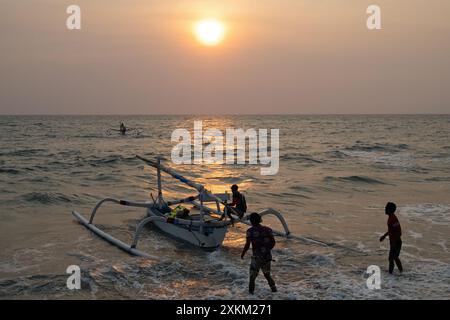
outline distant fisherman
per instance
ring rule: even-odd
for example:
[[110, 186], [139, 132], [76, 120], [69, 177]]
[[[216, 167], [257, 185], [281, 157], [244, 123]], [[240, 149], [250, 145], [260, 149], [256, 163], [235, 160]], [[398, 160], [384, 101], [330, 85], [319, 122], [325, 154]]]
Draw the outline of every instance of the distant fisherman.
[[262, 220], [260, 215], [257, 213], [252, 213], [250, 216], [250, 220], [252, 227], [247, 230], [246, 237], [246, 242], [241, 255], [241, 259], [243, 259], [251, 244], [253, 253], [252, 257], [251, 257], [250, 272], [249, 293], [253, 295], [255, 287], [255, 281], [260, 269], [261, 269], [264, 275], [267, 280], [272, 292], [276, 292], [277, 290], [275, 283], [270, 274], [271, 270], [271, 264], [272, 258], [271, 251], [275, 245], [275, 241], [272, 230], [270, 228], [261, 225]]
[[123, 121], [120, 125], [120, 130], [121, 134], [125, 134], [127, 130], [127, 129], [124, 124]]
[[387, 202], [385, 209], [385, 214], [389, 216], [387, 224], [389, 230], [384, 235], [380, 237], [380, 242], [384, 240], [389, 235], [390, 246], [389, 257], [389, 273], [392, 274], [394, 269], [394, 261], [397, 266], [400, 272], [403, 272], [402, 264], [399, 258], [400, 253], [402, 245], [401, 237], [402, 233], [401, 227], [398, 219], [395, 214], [396, 209], [396, 205], [391, 202]]

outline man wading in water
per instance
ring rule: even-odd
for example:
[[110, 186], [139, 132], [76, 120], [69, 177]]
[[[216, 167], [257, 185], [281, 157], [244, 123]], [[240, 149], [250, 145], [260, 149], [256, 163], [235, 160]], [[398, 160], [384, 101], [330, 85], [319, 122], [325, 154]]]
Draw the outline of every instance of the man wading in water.
[[120, 125], [120, 129], [119, 130], [122, 135], [124, 135], [126, 133], [127, 129], [124, 124], [123, 121]]
[[260, 269], [261, 269], [264, 275], [267, 280], [272, 292], [276, 292], [277, 290], [275, 283], [270, 274], [271, 270], [271, 264], [272, 258], [271, 251], [275, 245], [275, 240], [271, 229], [261, 225], [262, 220], [260, 215], [257, 213], [252, 213], [250, 216], [250, 220], [252, 227], [247, 230], [246, 238], [246, 242], [241, 255], [241, 259], [243, 259], [251, 244], [253, 253], [250, 266], [250, 274], [249, 293], [253, 295], [255, 287], [255, 281]]
[[401, 235], [402, 235], [401, 227], [398, 219], [395, 214], [396, 209], [396, 205], [391, 202], [387, 202], [385, 209], [385, 214], [389, 216], [387, 224], [388, 226], [388, 232], [380, 237], [380, 242], [384, 240], [389, 235], [390, 246], [389, 257], [389, 273], [392, 274], [394, 269], [394, 260], [400, 272], [403, 272], [402, 264], [399, 258], [400, 253], [402, 245]]

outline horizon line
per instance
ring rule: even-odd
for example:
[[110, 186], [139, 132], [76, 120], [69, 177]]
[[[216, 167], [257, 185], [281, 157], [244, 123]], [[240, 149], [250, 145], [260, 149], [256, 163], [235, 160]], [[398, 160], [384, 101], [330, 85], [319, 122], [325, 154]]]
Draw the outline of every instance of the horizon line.
[[41, 113], [5, 114], [0, 114], [0, 116], [293, 116], [291, 115], [300, 116], [387, 116], [385, 115], [394, 116], [408, 116], [419, 115], [424, 116], [431, 115], [429, 116], [438, 115], [450, 115], [450, 112], [446, 113], [263, 113], [259, 114], [255, 113], [227, 113], [223, 114], [219, 113], [215, 114], [201, 113], [175, 113], [171, 114], [157, 113], [128, 113], [106, 114], [96, 114], [82, 113], [78, 114], [74, 113]]

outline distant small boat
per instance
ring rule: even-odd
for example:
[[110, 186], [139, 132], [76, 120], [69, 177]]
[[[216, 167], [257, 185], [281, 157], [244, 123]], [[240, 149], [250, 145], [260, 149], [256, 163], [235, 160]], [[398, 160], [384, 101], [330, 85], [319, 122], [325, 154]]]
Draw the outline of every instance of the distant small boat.
[[[155, 161], [136, 156], [140, 160], [157, 169], [157, 177], [158, 197], [152, 201], [136, 202], [106, 198], [97, 203], [92, 212], [89, 221], [76, 211], [71, 212], [79, 222], [101, 237], [122, 249], [134, 255], [143, 256], [149, 256], [144, 252], [136, 249], [140, 234], [146, 224], [151, 222], [164, 232], [186, 242], [201, 248], [214, 249], [221, 246], [229, 227], [234, 223], [243, 223], [248, 224], [249, 215], [239, 218], [234, 209], [226, 204], [229, 199], [229, 194], [212, 194], [202, 185], [183, 177], [172, 169], [162, 164], [159, 158]], [[101, 230], [93, 224], [93, 220], [99, 207], [106, 202], [111, 202], [126, 206], [143, 207], [147, 209], [147, 216], [138, 223], [131, 245], [124, 243]], [[161, 175], [162, 171], [195, 189], [198, 193], [194, 196], [172, 201], [165, 201], [162, 194], [162, 182]], [[269, 208], [260, 212], [261, 217], [268, 214], [276, 216], [280, 220], [285, 232], [274, 231], [274, 235], [289, 236], [290, 232], [284, 218], [278, 211]], [[171, 216], [172, 210], [171, 206], [178, 205], [184, 203], [193, 205], [188, 217], [182, 218]], [[210, 208], [204, 204], [210, 202], [215, 202], [217, 208]]]
[[114, 133], [115, 133], [125, 136], [123, 135], [131, 134], [136, 136], [141, 134], [143, 131], [143, 129], [137, 128], [127, 128], [121, 129], [109, 128], [111, 129], [106, 130], [106, 134], [110, 135]]

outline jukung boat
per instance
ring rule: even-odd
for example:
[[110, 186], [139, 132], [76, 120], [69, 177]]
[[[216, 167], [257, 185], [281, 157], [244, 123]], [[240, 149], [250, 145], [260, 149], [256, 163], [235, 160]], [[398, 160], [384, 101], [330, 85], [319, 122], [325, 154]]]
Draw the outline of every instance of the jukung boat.
[[[139, 256], [148, 256], [146, 253], [137, 249], [139, 237], [145, 225], [152, 223], [162, 231], [176, 238], [205, 249], [214, 249], [221, 246], [229, 227], [237, 223], [243, 223], [249, 225], [249, 214], [239, 218], [235, 210], [226, 203], [230, 198], [229, 193], [213, 194], [202, 185], [188, 179], [161, 163], [161, 159], [152, 160], [137, 156], [136, 157], [156, 169], [158, 194], [156, 199], [142, 202], [138, 202], [108, 198], [103, 199], [96, 204], [91, 213], [89, 220], [76, 211], [72, 212], [73, 216], [83, 225], [102, 238], [131, 254]], [[125, 206], [146, 208], [146, 216], [137, 224], [133, 238], [132, 243], [129, 245], [98, 228], [93, 222], [95, 216], [99, 208], [106, 202], [110, 202]], [[177, 200], [167, 201], [163, 198], [161, 172], [166, 173], [196, 190], [196, 195]], [[276, 209], [268, 208], [258, 213], [262, 216], [267, 215], [273, 215], [278, 218], [285, 231], [273, 231], [276, 235], [288, 237], [290, 232], [284, 217]], [[171, 214], [173, 207], [181, 204], [188, 204], [192, 206], [188, 217], [184, 218], [175, 217]], [[207, 207], [206, 203], [215, 203], [215, 208]]]

